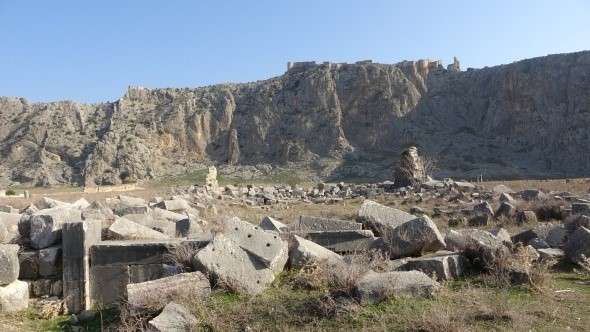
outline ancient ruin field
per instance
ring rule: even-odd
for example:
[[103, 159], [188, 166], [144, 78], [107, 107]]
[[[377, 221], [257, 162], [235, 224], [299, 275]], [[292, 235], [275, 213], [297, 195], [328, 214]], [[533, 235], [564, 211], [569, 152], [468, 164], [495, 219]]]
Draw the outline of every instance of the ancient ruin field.
[[[227, 220], [234, 217], [258, 227], [266, 216], [285, 225], [282, 234], [264, 232], [258, 235], [277, 234], [289, 247], [289, 259], [284, 268], [278, 268], [271, 282], [261, 291], [245, 292], [227, 280], [218, 272], [209, 295], [205, 296], [186, 294], [171, 300], [182, 304], [194, 316], [191, 331], [568, 331], [585, 331], [590, 325], [590, 264], [579, 257], [579, 252], [589, 252], [583, 241], [571, 249], [574, 235], [587, 227], [584, 208], [590, 192], [590, 179], [566, 179], [442, 184], [402, 192], [377, 185], [371, 186], [343, 184], [339, 190], [350, 189], [350, 195], [328, 195], [338, 184], [304, 184], [300, 186], [306, 198], [283, 193], [284, 183], [252, 183], [255, 193], [248, 197], [246, 184], [232, 185], [221, 180], [220, 195], [210, 195], [188, 183], [139, 185], [142, 189], [132, 191], [83, 194], [79, 188], [31, 189], [29, 198], [0, 197], [0, 205], [11, 206], [19, 211], [33, 204], [55, 201], [73, 203], [83, 198], [89, 203], [98, 202], [114, 211], [112, 219], [107, 218], [107, 229], [120, 217], [120, 203], [130, 197], [155, 202], [159, 196], [166, 202], [181, 198], [191, 203], [184, 212], [198, 214], [200, 231], [218, 237], [230, 237]], [[328, 248], [338, 248], [344, 263], [332, 264], [325, 260], [294, 261], [293, 250], [293, 233], [308, 239], [317, 239], [313, 230], [302, 230], [300, 216], [318, 217], [322, 228], [331, 220], [362, 224], [363, 231], [370, 228], [365, 219], [359, 218], [368, 201], [431, 220], [449, 248], [450, 243], [455, 243], [454, 253], [465, 257], [466, 266], [458, 276], [449, 267], [450, 275], [428, 274], [437, 286], [424, 294], [414, 285], [411, 291], [392, 292], [389, 288], [379, 290], [378, 300], [361, 294], [360, 286], [370, 270], [382, 275], [395, 271], [408, 271], [403, 266], [417, 257], [432, 257], [432, 251], [443, 249], [432, 245], [432, 241], [409, 254], [393, 255], [400, 247], [386, 242], [387, 251], [352, 250], [345, 254], [340, 244]], [[87, 318], [74, 323], [60, 306], [67, 301], [65, 294], [53, 298], [49, 295], [29, 299], [28, 309], [12, 313], [0, 312], [0, 331], [130, 331], [149, 330], [148, 321], [158, 315], [165, 303], [155, 303], [149, 311], [133, 316], [124, 298], [116, 305], [95, 306]], [[186, 260], [186, 255], [195, 255], [199, 250], [183, 252], [177, 248], [171, 252], [169, 263], [190, 274], [199, 269]], [[502, 201], [499, 184], [512, 190], [510, 204], [515, 210], [498, 216]], [[427, 241], [423, 232], [420, 237], [411, 229], [399, 237], [410, 245]], [[465, 246], [453, 242], [450, 233], [471, 237]], [[470, 235], [469, 229], [480, 229], [492, 242]], [[102, 245], [109, 242], [115, 231], [105, 233], [103, 221]], [[537, 189], [545, 195], [529, 198], [527, 189]], [[492, 214], [481, 213], [480, 206], [487, 202]], [[543, 239], [555, 252], [544, 250], [538, 239]], [[521, 217], [525, 211], [534, 211], [535, 219]], [[150, 205], [146, 213], [153, 216], [156, 205]], [[84, 215], [91, 207], [78, 207]], [[374, 239], [391, 236], [385, 231]], [[431, 267], [420, 264], [427, 275]], [[21, 250], [32, 250], [21, 242]], [[208, 269], [209, 278], [216, 273]], [[395, 279], [387, 285], [395, 287]], [[268, 194], [262, 201], [256, 199]]]

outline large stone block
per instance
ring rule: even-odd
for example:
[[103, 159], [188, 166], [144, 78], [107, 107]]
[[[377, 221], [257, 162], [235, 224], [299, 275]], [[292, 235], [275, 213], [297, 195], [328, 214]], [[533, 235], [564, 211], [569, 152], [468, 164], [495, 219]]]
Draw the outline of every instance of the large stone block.
[[89, 270], [89, 298], [90, 308], [87, 309], [97, 308], [112, 307], [118, 302], [123, 302], [126, 298], [126, 286], [130, 283], [129, 269], [127, 265], [116, 265], [114, 266], [91, 266]]
[[156, 309], [160, 308], [170, 301], [195, 300], [207, 297], [211, 294], [211, 289], [209, 281], [205, 275], [200, 272], [193, 272], [191, 273], [184, 273], [158, 279], [154, 280], [137, 283], [131, 283], [126, 286], [127, 299], [133, 310], [141, 312], [142, 310]]
[[472, 264], [483, 265], [484, 267], [501, 253], [506, 253], [508, 250], [503, 241], [489, 232], [484, 230], [474, 229], [464, 229], [466, 230], [455, 231], [451, 230], [445, 237], [446, 249], [450, 251], [455, 251], [464, 252], [465, 256]]
[[275, 278], [275, 274], [264, 264], [260, 260], [244, 250], [237, 243], [225, 236], [219, 235], [214, 238], [212, 242], [196, 254], [193, 262], [195, 269], [211, 275], [216, 283], [226, 285], [238, 294], [247, 295], [255, 295], [264, 291], [272, 282]]
[[535, 238], [545, 239], [549, 233], [555, 226], [549, 223], [544, 223], [535, 227], [521, 232], [512, 236], [512, 241], [516, 244], [520, 242], [524, 244], [528, 243], [531, 240]]
[[394, 228], [388, 228], [382, 237], [374, 242], [373, 248], [387, 253], [391, 258], [395, 258], [411, 256], [418, 256], [425, 252], [433, 252], [445, 248], [445, 241], [435, 224], [426, 215], [421, 217], [408, 221]]
[[242, 221], [237, 218], [232, 218], [227, 221], [227, 228], [225, 232], [225, 236], [236, 243], [240, 248], [256, 258], [268, 268], [269, 268], [275, 273], [282, 271], [288, 259], [288, 244], [275, 234], [269, 233], [250, 223]]
[[120, 195], [119, 198], [120, 202], [127, 205], [132, 206], [146, 206], [148, 203], [145, 199], [129, 196]]
[[93, 245], [100, 242], [101, 238], [101, 222], [98, 220], [86, 220], [86, 221], [67, 223], [63, 225], [62, 257], [63, 281], [63, 294], [69, 312], [78, 312], [91, 308], [90, 295], [89, 249]]
[[124, 218], [118, 218], [109, 228], [108, 234], [110, 239], [117, 240], [151, 239], [166, 239], [170, 237], [157, 231]]
[[19, 246], [15, 244], [0, 244], [0, 285], [5, 285], [13, 283], [18, 277], [19, 273], [19, 261], [18, 256]]
[[357, 214], [356, 221], [362, 223], [365, 228], [373, 230], [374, 234], [380, 237], [387, 228], [394, 228], [417, 217], [415, 216], [400, 210], [384, 206], [371, 200], [366, 200], [361, 206]]
[[37, 251], [24, 251], [18, 253], [19, 261], [19, 274], [18, 279], [35, 279], [39, 277], [39, 264], [38, 266], [39, 252]]
[[179, 243], [179, 240], [173, 239], [165, 239], [163, 240], [135, 240], [113, 241], [105, 241], [91, 247], [90, 250], [90, 259], [92, 266], [109, 265], [135, 265], [158, 264], [163, 264], [167, 261], [166, 256], [170, 251], [170, 249]]
[[301, 215], [299, 222], [299, 233], [314, 232], [339, 231], [353, 230], [362, 230], [362, 223], [322, 218], [318, 217], [306, 216]]
[[569, 235], [567, 242], [564, 245], [564, 250], [565, 256], [575, 263], [580, 265], [584, 265], [590, 263], [590, 230], [584, 227], [579, 227]]
[[123, 203], [118, 203], [114, 211], [114, 214], [118, 216], [123, 216], [129, 214], [146, 214], [150, 212], [148, 205], [142, 205], [138, 206], [134, 205], [130, 205]]
[[160, 314], [149, 322], [151, 328], [158, 332], [181, 332], [192, 331], [192, 327], [196, 325], [198, 321], [196, 317], [191, 314], [189, 310], [181, 305], [174, 302], [169, 302], [164, 308]]
[[442, 251], [436, 253], [418, 258], [408, 259], [407, 263], [398, 268], [399, 271], [409, 271], [414, 270], [423, 272], [433, 279], [440, 280], [445, 280], [456, 279], [463, 276], [468, 269], [468, 261], [463, 255], [446, 251]]
[[344, 261], [342, 257], [328, 249], [315, 243], [295, 235], [292, 236], [292, 247], [289, 254], [290, 264], [292, 268], [302, 268], [307, 264], [313, 262], [331, 265], [335, 265], [342, 264]]
[[62, 249], [61, 245], [53, 246], [39, 250], [38, 256], [39, 260], [38, 261], [39, 275], [46, 277], [57, 275], [62, 272]]
[[28, 308], [29, 291], [29, 287], [27, 283], [19, 280], [16, 280], [8, 285], [0, 286], [0, 311], [13, 312], [24, 310]]
[[81, 213], [78, 209], [74, 209], [67, 206], [65, 207], [58, 206], [57, 207], [40, 211], [31, 217], [30, 222], [30, 232], [31, 246], [36, 249], [42, 249], [58, 243], [62, 237], [62, 225], [67, 222], [81, 221]]
[[376, 304], [393, 297], [430, 297], [435, 295], [440, 287], [440, 285], [422, 272], [416, 271], [389, 272], [383, 273], [376, 273], [371, 271], [361, 279], [356, 288], [356, 293], [361, 305], [368, 304]]
[[366, 252], [371, 248], [376, 239], [371, 230], [343, 230], [341, 231], [316, 231], [307, 233], [306, 237], [313, 242], [338, 253], [343, 253]]

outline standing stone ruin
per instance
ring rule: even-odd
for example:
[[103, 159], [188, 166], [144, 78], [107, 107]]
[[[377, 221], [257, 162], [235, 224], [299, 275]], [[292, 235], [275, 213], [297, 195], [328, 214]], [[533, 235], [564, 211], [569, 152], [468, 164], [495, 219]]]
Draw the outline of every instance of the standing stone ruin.
[[424, 164], [423, 160], [419, 155], [416, 147], [413, 146], [403, 151], [400, 161], [395, 167], [395, 187], [397, 188], [411, 186], [416, 186], [420, 184], [424, 181], [425, 175]]

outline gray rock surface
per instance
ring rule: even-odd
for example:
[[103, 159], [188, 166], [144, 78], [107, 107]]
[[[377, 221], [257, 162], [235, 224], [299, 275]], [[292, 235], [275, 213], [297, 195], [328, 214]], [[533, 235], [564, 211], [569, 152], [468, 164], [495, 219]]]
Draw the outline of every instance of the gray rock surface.
[[108, 233], [110, 239], [119, 240], [147, 239], [166, 239], [170, 237], [157, 231], [126, 219], [124, 218], [118, 218], [109, 228]]
[[67, 222], [81, 221], [81, 211], [75, 208], [70, 208], [68, 204], [67, 206], [55, 206], [57, 207], [41, 210], [30, 217], [30, 232], [31, 246], [36, 249], [40, 249], [48, 247], [61, 241], [62, 231], [62, 225]]
[[393, 297], [430, 297], [435, 296], [439, 288], [439, 284], [422, 272], [416, 271], [407, 271], [405, 272], [392, 272], [380, 273], [370, 272], [359, 281], [356, 288], [356, 293], [361, 305], [368, 304], [375, 304]]
[[575, 263], [581, 265], [588, 264], [590, 261], [590, 231], [584, 227], [579, 227], [569, 235], [568, 239], [564, 246], [564, 252], [565, 256]]
[[19, 246], [15, 244], [0, 244], [0, 285], [5, 285], [13, 283], [17, 279], [19, 275], [19, 257], [18, 259]]
[[342, 257], [328, 249], [313, 242], [295, 235], [292, 236], [292, 244], [289, 255], [290, 264], [292, 268], [302, 268], [307, 264], [312, 262], [329, 265], [335, 265], [342, 264], [344, 261]]
[[27, 283], [23, 281], [17, 280], [7, 285], [0, 286], [0, 311], [13, 312], [25, 310], [28, 308], [29, 291], [29, 287]]
[[468, 269], [469, 264], [466, 258], [459, 253], [454, 253], [445, 251], [441, 251], [436, 253], [417, 258], [407, 259], [408, 262], [396, 269], [399, 271], [410, 271], [414, 270], [423, 272], [431, 278], [438, 280], [450, 280], [459, 278], [464, 276]]
[[370, 200], [365, 200], [361, 206], [357, 214], [356, 221], [362, 223], [364, 227], [373, 231], [376, 236], [381, 236], [386, 228], [394, 228], [408, 221], [415, 219], [417, 217], [403, 211], [385, 206]]
[[435, 224], [426, 216], [422, 216], [406, 222], [394, 228], [388, 228], [383, 236], [374, 243], [373, 248], [386, 252], [391, 258], [395, 258], [411, 256], [417, 256], [425, 252], [434, 252], [439, 250], [445, 248], [445, 241]]
[[198, 320], [195, 316], [190, 313], [190, 310], [179, 304], [174, 302], [169, 302], [164, 308], [160, 314], [148, 322], [151, 328], [158, 332], [188, 332], [192, 331], [192, 327], [197, 324]]
[[267, 216], [265, 216], [262, 220], [260, 224], [260, 228], [264, 230], [273, 231], [280, 233], [289, 231], [289, 227], [286, 225], [271, 217]]

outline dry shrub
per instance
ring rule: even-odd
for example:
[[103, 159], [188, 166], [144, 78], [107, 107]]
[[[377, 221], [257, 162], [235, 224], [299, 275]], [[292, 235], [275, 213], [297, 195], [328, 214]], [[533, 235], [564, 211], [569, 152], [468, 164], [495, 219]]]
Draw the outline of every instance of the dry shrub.
[[407, 330], [417, 332], [457, 332], [466, 331], [465, 318], [460, 315], [454, 315], [451, 311], [450, 306], [437, 301], [429, 310], [422, 312], [420, 320], [409, 325]]
[[522, 245], [518, 245], [513, 250], [499, 252], [496, 257], [487, 264], [486, 268], [491, 278], [491, 282], [498, 287], [504, 288], [508, 288], [512, 286], [525, 286], [536, 291], [542, 291], [550, 279], [549, 268], [553, 262], [551, 261], [537, 262], [538, 256], [535, 251]]
[[145, 313], [138, 313], [134, 312], [129, 304], [125, 303], [125, 304], [118, 304], [120, 322], [107, 327], [102, 330], [108, 332], [151, 332], [155, 330], [149, 326], [148, 322], [153, 316], [149, 314]]
[[190, 243], [182, 243], [182, 244], [168, 247], [168, 253], [164, 257], [165, 261], [170, 264], [180, 269], [184, 272], [191, 272], [194, 270], [192, 264], [192, 260], [193, 258], [199, 250], [196, 246]]
[[350, 298], [344, 297], [335, 297], [329, 294], [325, 294], [318, 298], [314, 299], [313, 303], [311, 303], [310, 307], [313, 311], [314, 315], [318, 316], [321, 318], [331, 318], [349, 314], [358, 310], [360, 306], [356, 301]]
[[521, 201], [516, 205], [516, 209], [518, 212], [523, 211], [534, 211], [536, 215], [538, 220], [544, 221], [557, 220], [563, 220], [563, 208], [568, 204], [564, 200], [550, 199], [535, 199], [527, 201]]

